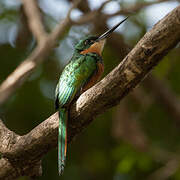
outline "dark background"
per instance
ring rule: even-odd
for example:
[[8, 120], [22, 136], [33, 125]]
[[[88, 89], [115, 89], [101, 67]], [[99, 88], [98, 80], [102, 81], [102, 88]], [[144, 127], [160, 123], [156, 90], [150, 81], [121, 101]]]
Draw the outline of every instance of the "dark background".
[[[57, 149], [53, 150], [44, 156], [42, 163], [43, 171], [43, 175], [39, 179], [91, 180], [96, 179], [131, 180], [148, 179], [165, 179], [180, 180], [180, 157], [179, 153], [180, 149], [180, 118], [175, 116], [173, 110], [169, 108], [168, 103], [163, 102], [158, 91], [158, 87], [154, 86], [154, 80], [163, 84], [162, 91], [168, 88], [179, 104], [180, 86], [180, 47], [178, 46], [172, 50], [152, 72], [153, 78], [143, 82], [117, 106], [109, 110], [97, 117], [89, 127], [68, 146], [67, 161], [65, 171], [62, 177], [58, 177], [57, 162]], [[39, 66], [23, 85], [0, 109], [0, 115], [7, 127], [19, 134], [26, 134], [36, 126], [55, 112], [54, 107], [54, 91], [61, 71], [72, 55], [74, 45], [80, 38], [85, 36], [93, 30], [93, 22], [88, 24], [79, 26], [73, 26], [61, 41], [60, 47], [58, 45], [44, 63]], [[27, 57], [36, 45], [35, 40], [29, 30], [25, 16], [19, 1], [0, 1], [0, 83]], [[159, 20], [179, 4], [178, 1], [167, 1], [167, 2], [141, 8], [136, 14], [125, 23], [115, 32], [124, 37], [124, 40], [129, 47], [133, 47], [145, 33]], [[59, 1], [55, 0], [40, 0], [39, 4], [46, 30], [50, 32], [58, 22], [65, 17], [70, 5], [69, 1], [63, 0]], [[105, 64], [105, 71], [104, 76], [112, 70], [120, 61], [118, 54], [114, 52], [113, 47], [107, 43], [104, 50], [103, 57]], [[139, 3], [150, 2], [141, 0], [131, 1], [114, 1], [106, 5], [104, 9], [104, 13], [112, 13], [122, 8], [128, 8]], [[107, 25], [110, 27], [125, 17], [123, 15], [108, 19]], [[89, 1], [89, 5], [92, 10], [97, 8], [104, 1]], [[83, 13], [76, 9], [72, 14], [72, 19], [76, 19]], [[29, 179], [26, 177], [22, 177], [19, 180]], [[168, 94], [166, 98], [172, 98]]]

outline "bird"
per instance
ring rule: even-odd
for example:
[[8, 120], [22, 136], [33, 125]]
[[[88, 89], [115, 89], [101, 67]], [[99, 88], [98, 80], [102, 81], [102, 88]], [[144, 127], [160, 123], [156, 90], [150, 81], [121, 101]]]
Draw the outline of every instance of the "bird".
[[69, 63], [65, 67], [61, 74], [55, 90], [55, 107], [57, 111], [58, 109], [59, 114], [59, 118], [58, 151], [58, 166], [59, 176], [63, 173], [65, 165], [66, 156], [67, 150], [67, 122], [69, 117], [68, 113], [71, 105], [74, 100], [78, 98], [81, 94], [91, 87], [97, 83], [104, 71], [104, 66], [102, 57], [102, 53], [105, 43], [107, 37], [121, 24], [129, 18], [127, 16], [126, 18], [101, 35], [99, 36], [90, 35], [82, 39], [75, 45], [75, 49], [71, 59]]

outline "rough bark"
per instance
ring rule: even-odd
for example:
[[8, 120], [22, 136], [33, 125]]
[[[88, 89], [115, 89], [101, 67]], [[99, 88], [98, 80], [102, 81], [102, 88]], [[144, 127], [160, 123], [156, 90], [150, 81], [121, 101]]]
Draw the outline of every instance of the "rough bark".
[[[175, 9], [160, 21], [148, 32], [145, 35], [134, 48], [115, 69], [102, 80], [93, 87], [81, 95], [77, 101], [72, 106], [70, 116], [68, 131], [68, 141], [70, 142], [74, 136], [78, 134], [99, 114], [105, 111], [109, 108], [119, 103], [121, 99], [141, 81], [145, 76], [167, 53], [171, 49], [180, 41], [180, 6]], [[57, 145], [58, 119], [57, 112], [39, 125], [26, 135], [22, 136], [13, 135], [4, 143], [8, 144], [8, 148], [4, 148], [0, 149], [3, 157], [0, 161], [0, 179], [11, 179], [19, 176], [23, 174], [28, 174], [27, 170], [32, 169], [32, 164], [37, 164], [45, 153], [46, 153]], [[5, 134], [1, 133], [0, 136], [1, 143]], [[3, 130], [7, 128], [0, 124]]]

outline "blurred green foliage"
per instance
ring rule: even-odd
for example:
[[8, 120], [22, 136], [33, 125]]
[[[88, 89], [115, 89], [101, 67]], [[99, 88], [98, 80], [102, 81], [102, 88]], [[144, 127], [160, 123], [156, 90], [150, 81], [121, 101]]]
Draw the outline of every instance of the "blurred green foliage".
[[[87, 180], [103, 179], [126, 180], [134, 180], [145, 179], [160, 168], [165, 166], [169, 159], [164, 156], [162, 161], [158, 156], [154, 157], [151, 152], [152, 149], [160, 149], [164, 152], [169, 152], [178, 154], [180, 143], [180, 135], [179, 126], [176, 125], [175, 121], [164, 106], [155, 99], [144, 112], [139, 104], [134, 102], [131, 96], [125, 97], [129, 103], [127, 105], [129, 113], [135, 118], [139, 113], [141, 115], [137, 119], [141, 127], [142, 132], [147, 136], [149, 143], [149, 148], [146, 150], [140, 150], [133, 146], [130, 141], [126, 141], [123, 137], [115, 137], [113, 126], [115, 114], [119, 109], [115, 107], [99, 116], [95, 120], [68, 148], [67, 162], [64, 175], [59, 178], [57, 168], [57, 150], [55, 149], [48, 153], [43, 160], [43, 175], [39, 179], [44, 179]], [[36, 126], [55, 112], [54, 107], [54, 90], [61, 71], [64, 66], [68, 61], [72, 54], [74, 42], [88, 32], [91, 27], [83, 26], [77, 26], [70, 29], [69, 34], [61, 41], [61, 45], [57, 47], [44, 63], [39, 66], [23, 85], [0, 109], [0, 115], [7, 127], [19, 134], [23, 134], [27, 133]], [[29, 37], [21, 36], [20, 28], [24, 28], [20, 17], [22, 13], [19, 2], [10, 3], [8, 0], [0, 3], [0, 83], [28, 56], [35, 46], [34, 39]], [[179, 73], [180, 61], [180, 48], [176, 46], [176, 49], [172, 50], [155, 69], [153, 74], [158, 77], [166, 80], [174, 92], [179, 98], [180, 90], [180, 77]], [[124, 35], [129, 45], [133, 47], [140, 37], [144, 34], [148, 27], [146, 20], [146, 12], [142, 11], [130, 20], [124, 26], [125, 31]], [[105, 71], [104, 75], [111, 71], [119, 62], [118, 55], [114, 53], [112, 48], [107, 44], [104, 51], [103, 57], [105, 64]], [[50, 15], [42, 8], [42, 12], [45, 20], [46, 29], [51, 29], [52, 23], [58, 22], [54, 17]], [[175, 173], [168, 179], [176, 180], [180, 180], [180, 168], [178, 167]], [[146, 93], [146, 96], [152, 96], [150, 88]], [[125, 118], [126, 114], [120, 114], [119, 119]], [[25, 44], [18, 46], [18, 40]], [[27, 177], [22, 177], [18, 180], [23, 180], [28, 179]], [[132, 37], [132, 28], [136, 30]], [[26, 37], [29, 41], [23, 41]], [[143, 2], [142, 0], [137, 2]]]

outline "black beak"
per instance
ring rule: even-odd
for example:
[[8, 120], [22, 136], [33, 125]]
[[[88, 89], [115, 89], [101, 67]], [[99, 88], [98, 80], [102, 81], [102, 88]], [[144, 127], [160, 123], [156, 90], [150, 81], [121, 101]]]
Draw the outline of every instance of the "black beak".
[[100, 35], [96, 41], [99, 41], [106, 38], [107, 37], [121, 24], [129, 18], [130, 17], [126, 17], [126, 18], [110, 29], [101, 35]]

